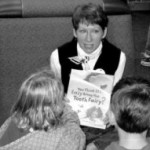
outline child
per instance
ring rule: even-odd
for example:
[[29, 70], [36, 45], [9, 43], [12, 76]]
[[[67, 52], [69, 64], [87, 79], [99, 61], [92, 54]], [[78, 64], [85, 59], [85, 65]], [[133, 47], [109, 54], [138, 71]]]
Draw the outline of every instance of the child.
[[79, 150], [84, 150], [85, 139], [85, 135], [80, 128], [78, 119], [77, 114], [72, 111], [69, 106], [65, 104], [64, 96], [64, 92], [62, 83], [58, 80], [52, 72], [48, 70], [42, 70], [32, 75], [24, 81], [20, 89], [19, 93], [18, 100], [12, 109], [12, 114], [5, 122], [0, 129], [0, 149], [14, 150], [18, 149], [23, 150]]
[[113, 90], [112, 95], [110, 108], [109, 115], [109, 119], [111, 124], [115, 125], [116, 128], [118, 132], [119, 137], [119, 141], [117, 142], [113, 142], [104, 150], [150, 150], [150, 146], [149, 141], [146, 136], [150, 125], [150, 84], [147, 80], [140, 78], [133, 78], [129, 77], [131, 78], [125, 78], [120, 80], [116, 85]]

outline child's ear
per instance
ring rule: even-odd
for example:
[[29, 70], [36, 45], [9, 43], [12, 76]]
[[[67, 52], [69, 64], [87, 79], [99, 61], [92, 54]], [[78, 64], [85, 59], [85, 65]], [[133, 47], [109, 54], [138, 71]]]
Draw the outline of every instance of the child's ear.
[[116, 121], [114, 113], [113, 113], [110, 109], [108, 113], [109, 119], [109, 123], [112, 125], [116, 125]]

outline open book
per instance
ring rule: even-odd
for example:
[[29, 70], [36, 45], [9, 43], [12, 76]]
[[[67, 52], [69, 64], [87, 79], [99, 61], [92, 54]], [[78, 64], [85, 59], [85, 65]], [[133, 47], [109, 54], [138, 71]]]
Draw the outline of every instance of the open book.
[[106, 117], [106, 112], [107, 112], [109, 108], [111, 92], [112, 90], [114, 77], [110, 75], [102, 74], [100, 72], [92, 70], [84, 71], [86, 70], [76, 70], [72, 69], [67, 94], [68, 101], [69, 105], [71, 105], [73, 110], [76, 111], [79, 117], [81, 125], [88, 126], [96, 128], [100, 128], [105, 129], [106, 127], [104, 121]]

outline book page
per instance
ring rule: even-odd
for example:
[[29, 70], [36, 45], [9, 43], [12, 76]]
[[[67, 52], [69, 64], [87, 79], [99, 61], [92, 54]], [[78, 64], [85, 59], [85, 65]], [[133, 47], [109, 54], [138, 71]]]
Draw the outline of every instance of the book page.
[[72, 70], [67, 94], [67, 98], [69, 99], [69, 103], [74, 111], [76, 111], [79, 117], [81, 125], [105, 129], [106, 127], [104, 120], [106, 116], [106, 112], [108, 111], [110, 102], [110, 98], [113, 82], [113, 76], [111, 76], [99, 73], [96, 71], [89, 71], [81, 70], [83, 71], [77, 70]]

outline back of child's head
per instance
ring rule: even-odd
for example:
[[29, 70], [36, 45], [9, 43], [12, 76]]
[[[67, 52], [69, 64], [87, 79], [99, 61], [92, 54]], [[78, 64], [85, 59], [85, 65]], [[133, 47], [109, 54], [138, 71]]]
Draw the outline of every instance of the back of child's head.
[[42, 129], [46, 130], [49, 126], [54, 127], [52, 126], [56, 127], [59, 124], [61, 119], [60, 120], [63, 110], [63, 103], [64, 93], [63, 86], [60, 80], [55, 76], [53, 72], [47, 69], [43, 69], [29, 76], [21, 85], [18, 97], [18, 101], [17, 101], [12, 109], [12, 113], [13, 113], [18, 123], [17, 123], [20, 128], [25, 127], [23, 128], [28, 128], [32, 127], [34, 129], [38, 129], [42, 130]]
[[149, 128], [150, 124], [150, 84], [148, 80], [141, 78], [128, 77], [122, 79], [117, 83], [112, 92], [111, 103], [110, 108], [114, 115], [115, 120], [118, 127], [125, 131], [129, 133], [141, 133], [145, 131]]

